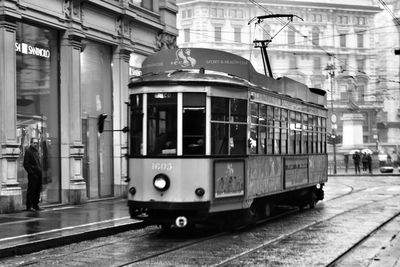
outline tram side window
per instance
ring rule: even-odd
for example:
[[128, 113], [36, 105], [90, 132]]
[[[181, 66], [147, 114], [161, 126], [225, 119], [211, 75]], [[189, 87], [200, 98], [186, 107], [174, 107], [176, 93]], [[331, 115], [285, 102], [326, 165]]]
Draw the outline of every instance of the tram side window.
[[296, 146], [295, 141], [295, 125], [296, 117], [295, 112], [291, 111], [290, 110], [289, 115], [290, 119], [289, 124], [290, 125], [289, 130], [289, 154], [294, 154], [296, 150], [295, 149]]
[[281, 112], [281, 153], [283, 154], [287, 154], [288, 152], [288, 111], [284, 109], [282, 109]]
[[256, 154], [258, 153], [259, 143], [259, 133], [258, 135], [259, 129], [259, 125], [258, 127], [259, 121], [259, 104], [257, 103], [252, 102], [250, 105], [251, 118], [250, 137], [249, 142], [249, 146], [250, 154]]
[[277, 107], [275, 107], [274, 110], [274, 150], [274, 154], [280, 154], [281, 142], [281, 119], [281, 109]]
[[313, 151], [314, 153], [318, 153], [319, 152], [318, 149], [318, 121], [316, 116], [313, 116]]
[[322, 118], [322, 153], [326, 153], [326, 119], [324, 118]]
[[317, 140], [318, 140], [317, 145], [319, 154], [320, 153], [322, 153], [322, 126], [321, 117], [317, 117], [317, 122], [318, 128], [317, 126], [318, 131], [318, 135]]
[[206, 95], [203, 93], [184, 93], [183, 96], [183, 155], [198, 155], [205, 154], [205, 109]]
[[267, 154], [274, 154], [274, 149], [273, 151], [274, 145], [273, 139], [274, 135], [274, 123], [273, 118], [274, 120], [273, 113], [273, 107], [271, 106], [266, 106], [267, 110], [267, 122], [268, 126], [267, 145]]
[[296, 142], [296, 149], [295, 153], [297, 154], [301, 154], [302, 153], [301, 140], [302, 131], [301, 120], [301, 113], [297, 112], [296, 113], [296, 122], [295, 126], [296, 130], [295, 132], [296, 138], [295, 136]]
[[303, 114], [302, 129], [303, 130], [302, 135], [302, 145], [303, 153], [309, 153], [308, 140], [308, 116], [307, 114]]
[[308, 115], [308, 153], [314, 153], [313, 146], [313, 117], [312, 115]]
[[131, 151], [129, 152], [133, 155], [142, 155], [142, 135], [143, 131], [142, 126], [143, 117], [142, 108], [142, 95], [131, 95], [130, 98], [130, 106], [131, 110], [130, 123], [131, 132], [130, 130], [130, 145]]
[[147, 112], [148, 120], [147, 145], [148, 155], [176, 155], [177, 133], [177, 93], [154, 93], [152, 94], [148, 94], [148, 107]]
[[266, 154], [267, 152], [267, 127], [268, 123], [267, 116], [267, 105], [263, 104], [260, 104], [260, 110], [259, 108], [260, 113], [259, 120], [259, 141], [260, 139], [259, 148], [259, 154]]
[[233, 99], [218, 97], [211, 97], [211, 118], [212, 122], [211, 127], [211, 136], [212, 154], [216, 155], [237, 154], [245, 154], [247, 141], [246, 133], [247, 121], [247, 100]]

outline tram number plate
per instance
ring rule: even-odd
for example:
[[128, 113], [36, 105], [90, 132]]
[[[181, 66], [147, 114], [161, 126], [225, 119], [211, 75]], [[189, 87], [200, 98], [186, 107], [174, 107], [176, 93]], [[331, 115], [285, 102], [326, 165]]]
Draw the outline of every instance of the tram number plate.
[[172, 170], [172, 163], [152, 163], [151, 168], [153, 170], [159, 171], [163, 171], [167, 170], [168, 171]]

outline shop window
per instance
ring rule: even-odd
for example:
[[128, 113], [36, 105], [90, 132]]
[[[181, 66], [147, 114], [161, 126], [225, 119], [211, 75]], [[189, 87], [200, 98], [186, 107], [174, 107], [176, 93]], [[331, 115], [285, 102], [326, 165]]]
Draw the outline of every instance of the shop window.
[[[15, 49], [16, 47], [16, 78], [17, 110], [16, 118], [17, 134], [17, 139], [20, 145], [21, 154], [18, 160], [18, 181], [24, 192], [27, 187], [27, 174], [23, 167], [23, 158], [25, 150], [30, 144], [30, 140], [33, 136], [40, 140], [39, 154], [43, 172], [43, 188], [41, 196], [42, 203], [56, 203], [60, 202], [60, 186], [61, 182], [60, 173], [60, 127], [59, 116], [60, 112], [59, 99], [59, 68], [58, 57], [59, 41], [58, 32], [44, 27], [38, 27], [22, 23], [17, 23], [16, 38]], [[26, 194], [22, 193], [24, 199]]]
[[[92, 199], [96, 198], [112, 196], [114, 187], [113, 169], [112, 134], [111, 130], [113, 129], [112, 118], [112, 76], [111, 71], [112, 51], [110, 46], [97, 42], [87, 40], [83, 40], [83, 49], [80, 54], [80, 85], [82, 89], [80, 93], [82, 123], [86, 128], [82, 128], [82, 142], [85, 148], [85, 153], [83, 163], [85, 167], [83, 175], [86, 182], [87, 196]], [[105, 131], [99, 136], [97, 130], [97, 116], [102, 113], [110, 114], [104, 121], [104, 127]]]

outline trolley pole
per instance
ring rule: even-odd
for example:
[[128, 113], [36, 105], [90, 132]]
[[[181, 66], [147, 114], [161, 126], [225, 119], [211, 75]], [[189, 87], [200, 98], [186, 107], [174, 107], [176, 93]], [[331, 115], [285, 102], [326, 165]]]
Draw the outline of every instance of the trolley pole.
[[334, 174], [337, 174], [337, 169], [336, 150], [336, 144], [337, 138], [335, 128], [337, 124], [337, 118], [335, 114], [334, 115], [333, 96], [333, 81], [335, 74], [335, 66], [332, 64], [328, 64], [325, 70], [327, 70], [330, 78], [330, 82], [331, 100], [331, 135], [333, 143], [333, 152], [334, 170]]

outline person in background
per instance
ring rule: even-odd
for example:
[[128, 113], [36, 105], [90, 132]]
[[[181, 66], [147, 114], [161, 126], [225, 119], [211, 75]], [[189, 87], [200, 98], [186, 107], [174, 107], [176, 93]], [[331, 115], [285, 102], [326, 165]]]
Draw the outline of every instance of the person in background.
[[367, 153], [363, 152], [365, 153], [362, 153], [362, 158], [361, 156], [362, 160], [361, 158], [363, 168], [363, 172], [367, 171]]
[[353, 159], [355, 167], [355, 172], [356, 174], [360, 174], [360, 157], [359, 152], [355, 152], [353, 155]]
[[28, 184], [26, 202], [26, 210], [31, 211], [37, 210], [35, 211], [43, 210], [39, 206], [40, 193], [42, 188], [42, 170], [38, 150], [39, 144], [39, 140], [36, 138], [31, 138], [30, 145], [25, 152], [23, 164], [24, 168], [28, 174]]
[[367, 165], [368, 167], [369, 174], [372, 174], [372, 159], [371, 154], [366, 154]]

